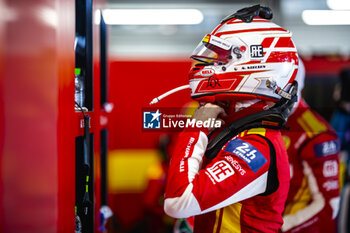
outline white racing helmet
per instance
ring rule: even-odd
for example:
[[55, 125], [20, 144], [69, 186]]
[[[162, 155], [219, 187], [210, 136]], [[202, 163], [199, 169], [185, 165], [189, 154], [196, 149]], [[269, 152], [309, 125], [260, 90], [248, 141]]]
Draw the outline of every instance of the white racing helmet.
[[189, 88], [191, 89], [191, 98], [198, 101], [209, 102], [213, 102], [217, 100], [225, 100], [240, 101], [261, 99], [276, 102], [282, 98], [291, 99], [290, 91], [298, 70], [298, 54], [291, 37], [291, 33], [279, 26], [271, 22], [272, 14], [271, 9], [258, 5], [242, 9], [224, 19], [211, 33], [204, 36], [192, 54], [191, 58], [199, 62], [190, 69], [189, 76], [189, 85], [184, 85], [173, 89], [153, 99], [149, 104], [154, 104], [167, 96], [179, 91]]
[[265, 17], [267, 8], [257, 5], [249, 8], [245, 8], [226, 18], [216, 27], [212, 33], [205, 35], [190, 57], [200, 62], [191, 68], [189, 76], [189, 82], [191, 90], [191, 97], [197, 101], [213, 102], [217, 100], [244, 100], [259, 99], [277, 102], [282, 97], [286, 97], [298, 71], [298, 56], [297, 51], [292, 40], [290, 32], [271, 22], [268, 18], [272, 18], [272, 12], [270, 17]]

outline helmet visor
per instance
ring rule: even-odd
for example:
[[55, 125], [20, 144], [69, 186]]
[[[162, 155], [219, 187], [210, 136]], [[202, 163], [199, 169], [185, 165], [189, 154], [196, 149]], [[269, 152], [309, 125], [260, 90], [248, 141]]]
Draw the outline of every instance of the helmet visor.
[[211, 63], [215, 62], [219, 62], [224, 64], [228, 62], [228, 60], [232, 58], [231, 54], [232, 44], [228, 41], [221, 38], [213, 35], [207, 34], [199, 44], [193, 52], [191, 58], [204, 62]]

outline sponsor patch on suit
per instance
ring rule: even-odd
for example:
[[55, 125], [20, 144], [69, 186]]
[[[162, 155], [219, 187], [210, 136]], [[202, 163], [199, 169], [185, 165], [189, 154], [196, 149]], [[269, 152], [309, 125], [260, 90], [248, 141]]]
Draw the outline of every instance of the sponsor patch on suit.
[[250, 168], [253, 172], [257, 172], [267, 161], [267, 160], [259, 150], [249, 143], [239, 139], [235, 139], [231, 141], [230, 141], [227, 146], [226, 145], [225, 151], [232, 153], [238, 156], [246, 163], [247, 163]]

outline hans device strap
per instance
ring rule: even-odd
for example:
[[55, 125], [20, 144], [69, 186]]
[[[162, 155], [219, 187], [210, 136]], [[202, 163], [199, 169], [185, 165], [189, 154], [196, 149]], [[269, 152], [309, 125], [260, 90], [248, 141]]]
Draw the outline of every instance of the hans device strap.
[[290, 94], [291, 98], [286, 98], [282, 97], [272, 108], [243, 117], [231, 123], [214, 138], [208, 143], [207, 149], [205, 155], [208, 159], [212, 159], [216, 157], [219, 152], [226, 143], [241, 132], [248, 129], [261, 127], [266, 128], [279, 129], [285, 127], [288, 118], [294, 105], [297, 100], [297, 82], [294, 81], [288, 93]]

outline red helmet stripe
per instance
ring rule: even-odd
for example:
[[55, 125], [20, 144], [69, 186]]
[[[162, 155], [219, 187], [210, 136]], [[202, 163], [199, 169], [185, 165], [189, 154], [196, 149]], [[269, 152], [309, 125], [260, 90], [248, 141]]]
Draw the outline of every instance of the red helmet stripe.
[[271, 45], [274, 39], [274, 37], [267, 37], [269, 38], [264, 38], [263, 42], [260, 44], [264, 47], [262, 48], [269, 48]]
[[298, 59], [297, 54], [296, 52], [282, 52], [274, 51], [273, 53], [272, 51], [266, 62], [267, 63], [284, 62], [289, 62], [296, 61]]
[[242, 30], [230, 31], [220, 32], [213, 35], [220, 37], [222, 35], [228, 34], [241, 33], [251, 32], [266, 31], [282, 31], [286, 32], [288, 31], [282, 28], [261, 28], [257, 29], [248, 29]]
[[226, 23], [222, 23], [224, 24], [219, 24], [213, 31], [211, 34], [214, 35], [215, 35], [215, 34], [221, 27], [222, 26]]
[[295, 79], [297, 74], [298, 69], [294, 69], [294, 71], [288, 83], [292, 83]]
[[294, 45], [290, 37], [283, 37], [279, 38], [279, 39], [275, 47], [278, 48], [285, 47], [294, 48]]
[[243, 22], [243, 21], [240, 20], [236, 18], [234, 18], [230, 19], [230, 20], [225, 23], [227, 24], [231, 24]]

